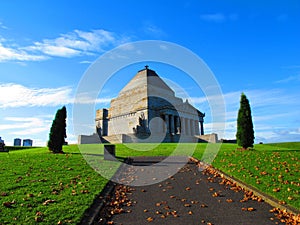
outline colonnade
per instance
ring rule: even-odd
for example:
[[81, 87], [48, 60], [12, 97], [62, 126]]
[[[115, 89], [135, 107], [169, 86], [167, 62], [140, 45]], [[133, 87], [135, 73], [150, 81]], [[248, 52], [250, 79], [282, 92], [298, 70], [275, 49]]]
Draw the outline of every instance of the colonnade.
[[[163, 127], [163, 132], [166, 133], [172, 134], [195, 135], [202, 135], [204, 134], [203, 121], [195, 120], [194, 119], [181, 117], [170, 114], [165, 114], [161, 116], [165, 123]], [[200, 131], [199, 128], [199, 121], [200, 123]]]

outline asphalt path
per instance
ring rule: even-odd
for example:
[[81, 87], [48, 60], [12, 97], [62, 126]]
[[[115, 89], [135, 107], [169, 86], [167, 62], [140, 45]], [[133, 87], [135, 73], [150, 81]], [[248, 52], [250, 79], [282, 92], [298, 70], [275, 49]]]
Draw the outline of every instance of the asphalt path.
[[[225, 184], [224, 180], [220, 177], [216, 177], [214, 174], [204, 173], [195, 163], [191, 162], [182, 167], [177, 173], [157, 183], [155, 181], [159, 175], [155, 167], [159, 166], [159, 170], [167, 170], [162, 165], [156, 164], [162, 159], [154, 158], [145, 158], [134, 158], [132, 162], [132, 168], [127, 167], [125, 171], [120, 169], [118, 174], [120, 181], [128, 180], [128, 185], [117, 185], [114, 195], [120, 196], [124, 195], [125, 200], [117, 199], [123, 203], [116, 208], [122, 209], [120, 214], [116, 209], [114, 213], [113, 203], [111, 203], [111, 207], [107, 207], [108, 213], [112, 216], [104, 223], [109, 224], [137, 225], [150, 224], [168, 225], [172, 224], [181, 225], [191, 224], [222, 225], [250, 225], [259, 224], [266, 225], [283, 224], [270, 211], [273, 207], [262, 201], [249, 199], [242, 190], [238, 190], [234, 185]], [[152, 168], [156, 172], [151, 174], [154, 184], [145, 186], [130, 186], [130, 182], [138, 178], [136, 174], [143, 177], [143, 173], [137, 173], [137, 169], [143, 171], [143, 167]], [[135, 168], [138, 164], [138, 169]]]

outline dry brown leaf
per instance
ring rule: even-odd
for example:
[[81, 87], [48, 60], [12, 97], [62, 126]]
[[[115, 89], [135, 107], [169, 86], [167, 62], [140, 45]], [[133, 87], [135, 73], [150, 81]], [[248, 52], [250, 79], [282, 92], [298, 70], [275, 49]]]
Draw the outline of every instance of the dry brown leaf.
[[212, 195], [213, 197], [217, 197], [221, 195], [220, 194], [216, 192], [215, 191]]
[[43, 201], [43, 205], [48, 205], [49, 203], [53, 203], [57, 201], [49, 199], [47, 200], [44, 202]]
[[148, 217], [147, 220], [148, 222], [152, 222], [153, 220], [153, 218], [152, 217]]
[[231, 199], [226, 199], [226, 202], [230, 203], [234, 201]]

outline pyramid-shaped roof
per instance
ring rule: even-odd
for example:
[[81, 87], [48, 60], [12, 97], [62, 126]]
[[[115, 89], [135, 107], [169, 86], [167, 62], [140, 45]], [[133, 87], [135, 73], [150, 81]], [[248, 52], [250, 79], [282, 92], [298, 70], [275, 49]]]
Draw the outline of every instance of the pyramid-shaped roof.
[[144, 66], [146, 67], [138, 72], [126, 86], [120, 91], [119, 96], [126, 94], [129, 92], [133, 93], [133, 90], [141, 89], [141, 88], [145, 89], [146, 93], [150, 94], [151, 90], [156, 89], [161, 89], [168, 93], [170, 95], [175, 95], [174, 91], [163, 81], [155, 71], [148, 68], [148, 66]]

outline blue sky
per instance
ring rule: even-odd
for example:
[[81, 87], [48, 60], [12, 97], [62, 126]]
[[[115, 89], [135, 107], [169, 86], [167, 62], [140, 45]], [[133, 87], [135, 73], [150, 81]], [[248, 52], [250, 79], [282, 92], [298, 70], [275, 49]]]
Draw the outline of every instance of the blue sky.
[[[72, 143], [76, 142], [72, 124], [72, 109], [77, 86], [84, 73], [95, 60], [104, 53], [124, 43], [146, 40], [161, 40], [175, 43], [189, 49], [203, 59], [218, 80], [226, 101], [226, 132], [224, 138], [235, 138], [237, 113], [241, 91], [245, 93], [250, 100], [255, 130], [256, 142], [300, 141], [299, 99], [300, 75], [300, 2], [296, 0], [276, 1], [155, 1], [71, 1], [0, 1], [0, 134], [7, 144], [12, 144], [14, 138], [32, 138], [35, 145], [45, 145], [53, 118], [57, 109], [66, 104], [68, 115], [68, 141]], [[196, 107], [208, 115], [205, 121], [205, 131], [211, 131], [210, 110], [206, 97], [188, 77], [167, 66], [156, 63], [149, 63], [150, 67], [163, 77], [178, 83], [188, 94]], [[106, 84], [97, 107], [109, 106], [109, 99], [116, 96], [118, 92], [144, 65], [140, 64], [124, 69], [124, 73], [117, 73], [111, 81]]]

